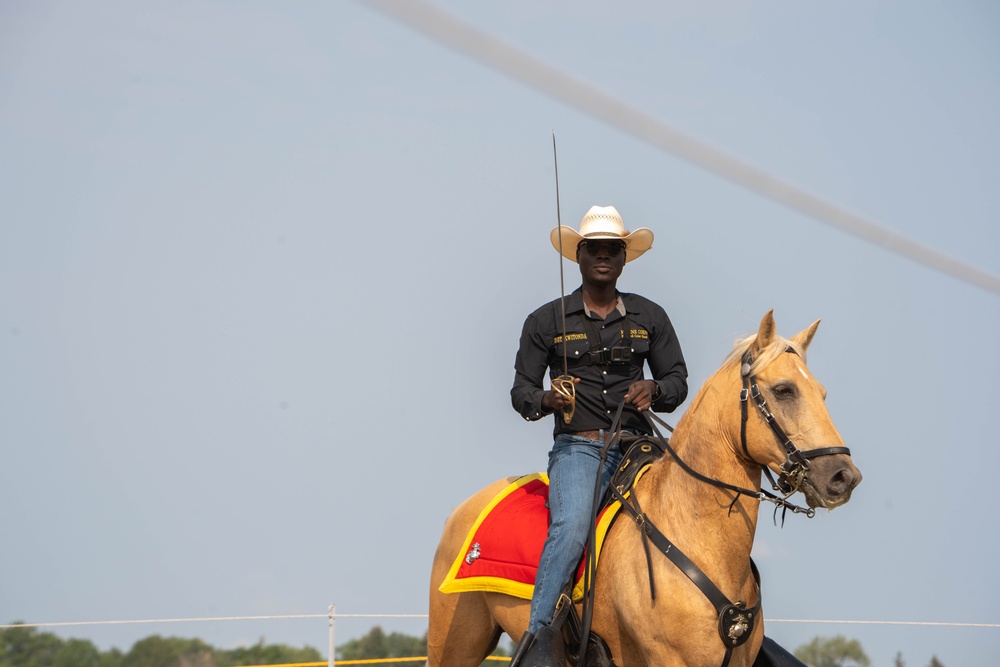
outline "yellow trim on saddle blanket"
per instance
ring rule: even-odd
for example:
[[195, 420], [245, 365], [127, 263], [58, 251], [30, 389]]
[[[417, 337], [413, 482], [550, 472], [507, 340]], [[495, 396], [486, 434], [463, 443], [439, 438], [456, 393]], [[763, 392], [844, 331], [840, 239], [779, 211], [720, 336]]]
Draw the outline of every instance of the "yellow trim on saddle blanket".
[[[477, 591], [494, 592], [530, 600], [533, 594], [534, 585], [497, 576], [471, 576], [460, 578], [455, 578], [472, 547], [472, 543], [483, 521], [511, 493], [534, 481], [539, 480], [548, 485], [548, 477], [546, 473], [533, 473], [519, 478], [499, 492], [484, 508], [469, 531], [464, 543], [447, 575], [438, 590], [445, 593], [453, 593]], [[597, 558], [599, 559], [604, 539], [613, 520], [621, 506], [619, 501], [614, 501], [601, 515], [598, 521], [596, 535]], [[573, 591], [573, 601], [583, 600], [583, 577], [579, 577], [575, 583]], [[649, 466], [647, 466], [636, 474], [637, 481]]]

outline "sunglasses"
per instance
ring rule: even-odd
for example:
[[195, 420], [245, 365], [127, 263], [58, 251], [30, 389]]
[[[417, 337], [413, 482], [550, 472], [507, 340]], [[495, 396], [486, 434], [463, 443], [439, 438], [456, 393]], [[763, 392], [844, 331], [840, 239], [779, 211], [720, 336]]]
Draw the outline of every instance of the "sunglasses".
[[625, 245], [623, 242], [602, 240], [584, 240], [578, 246], [578, 250], [582, 248], [586, 250], [589, 255], [594, 256], [606, 255], [609, 257], [617, 257], [621, 252], [625, 250]]

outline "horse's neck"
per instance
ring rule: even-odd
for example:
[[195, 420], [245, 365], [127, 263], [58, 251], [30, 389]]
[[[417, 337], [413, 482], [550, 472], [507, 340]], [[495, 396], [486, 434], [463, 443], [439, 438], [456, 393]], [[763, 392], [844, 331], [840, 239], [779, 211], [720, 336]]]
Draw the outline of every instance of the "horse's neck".
[[[756, 498], [718, 488], [696, 478], [684, 470], [668, 454], [650, 469], [636, 492], [643, 509], [654, 523], [713, 579], [743, 580], [746, 576], [757, 522], [759, 502]], [[700, 396], [681, 420], [669, 443], [688, 466], [705, 476], [731, 485], [754, 490], [759, 490], [759, 468], [745, 464], [736, 454], [738, 443], [738, 421], [734, 435], [732, 420], [719, 418], [718, 406], [711, 403], [723, 397]], [[738, 412], [737, 397], [732, 398]]]

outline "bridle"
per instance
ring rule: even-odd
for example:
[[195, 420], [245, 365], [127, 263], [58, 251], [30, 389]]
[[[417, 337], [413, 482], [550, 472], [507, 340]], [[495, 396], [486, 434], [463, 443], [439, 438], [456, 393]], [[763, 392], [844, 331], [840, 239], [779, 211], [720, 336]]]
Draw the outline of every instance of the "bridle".
[[[747, 442], [746, 429], [748, 418], [748, 399], [752, 397], [763, 418], [785, 451], [787, 457], [780, 467], [781, 472], [776, 482], [772, 477], [770, 469], [766, 465], [762, 465], [762, 469], [774, 488], [784, 494], [786, 498], [799, 491], [809, 468], [809, 459], [830, 455], [845, 454], [850, 456], [850, 449], [842, 446], [819, 448], [805, 451], [799, 450], [787, 435], [768, 408], [767, 403], [759, 388], [756, 377], [751, 371], [753, 359], [749, 349], [742, 357], [741, 375], [743, 379], [743, 387], [740, 393], [741, 415], [741, 445], [745, 455], [750, 458]], [[796, 354], [792, 348], [787, 348], [786, 352]]]

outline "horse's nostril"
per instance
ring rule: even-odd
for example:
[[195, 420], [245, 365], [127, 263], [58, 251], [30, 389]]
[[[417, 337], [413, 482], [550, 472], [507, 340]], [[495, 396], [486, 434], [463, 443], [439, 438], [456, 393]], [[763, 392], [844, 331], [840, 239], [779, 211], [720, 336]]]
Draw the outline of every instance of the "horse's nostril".
[[831, 496], [839, 496], [852, 489], [853, 476], [848, 468], [843, 468], [835, 473], [828, 482], [828, 491]]

